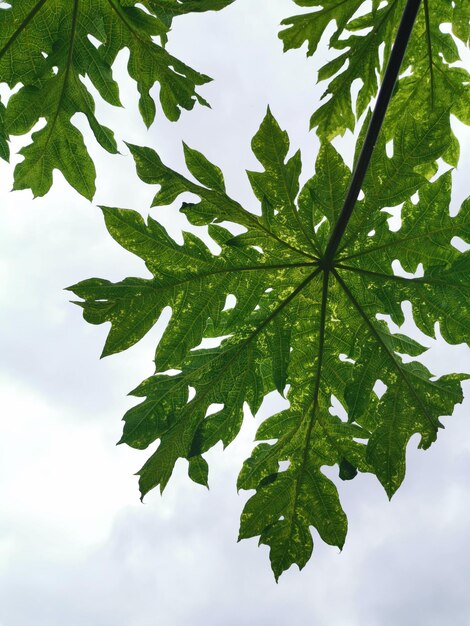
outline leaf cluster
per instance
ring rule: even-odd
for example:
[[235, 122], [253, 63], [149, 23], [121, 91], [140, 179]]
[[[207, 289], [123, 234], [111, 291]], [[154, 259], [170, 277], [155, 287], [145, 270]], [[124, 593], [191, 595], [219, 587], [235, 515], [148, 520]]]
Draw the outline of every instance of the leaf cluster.
[[[318, 69], [318, 79], [326, 85], [323, 101], [310, 120], [321, 142], [313, 174], [301, 185], [302, 161], [269, 109], [251, 144], [260, 168], [247, 174], [260, 211], [247, 211], [227, 190], [222, 171], [198, 151], [184, 144], [186, 175], [170, 169], [151, 148], [129, 145], [142, 182], [158, 186], [152, 207], [167, 206], [191, 195], [179, 208], [192, 224], [206, 229], [213, 246], [187, 231], [179, 245], [158, 222], [129, 209], [103, 207], [106, 228], [118, 244], [144, 261], [153, 278], [128, 277], [116, 283], [94, 277], [70, 287], [88, 323], [111, 325], [102, 355], [124, 351], [140, 340], [171, 308], [171, 317], [155, 350], [155, 373], [132, 392], [140, 401], [126, 413], [121, 442], [141, 450], [160, 442], [138, 473], [142, 497], [155, 487], [165, 489], [178, 459], [187, 459], [190, 479], [208, 485], [207, 452], [220, 443], [226, 448], [240, 432], [245, 414], [256, 415], [266, 394], [277, 392], [286, 399], [289, 407], [265, 419], [256, 434], [256, 447], [241, 469], [237, 487], [251, 492], [241, 517], [240, 538], [256, 537], [268, 546], [275, 578], [295, 563], [302, 569], [313, 552], [312, 526], [326, 543], [343, 548], [348, 524], [338, 494], [338, 483], [324, 467], [336, 467], [338, 478], [348, 482], [360, 473], [374, 474], [391, 498], [405, 478], [407, 444], [415, 434], [424, 450], [434, 443], [443, 421], [462, 400], [461, 375], [434, 376], [418, 359], [427, 348], [412, 337], [395, 330], [405, 322], [404, 305], [408, 302], [417, 328], [430, 338], [440, 333], [449, 344], [468, 342], [470, 273], [469, 256], [456, 241], [469, 243], [469, 200], [451, 217], [452, 170], [459, 160], [459, 145], [450, 125], [453, 117], [468, 125], [469, 76], [460, 62], [459, 45], [469, 42], [470, 6], [463, 1], [423, 0], [384, 124], [351, 216], [344, 221], [345, 201], [353, 174], [331, 141], [361, 125], [354, 162], [358, 160], [379, 86], [383, 80], [406, 0], [340, 0], [293, 0], [308, 11], [285, 20], [280, 34], [285, 51], [307, 45], [307, 55], [314, 55], [321, 44], [329, 45], [331, 59]], [[0, 13], [0, 81], [15, 91], [6, 104], [0, 103], [0, 158], [9, 159], [9, 138], [36, 129], [15, 172], [15, 189], [30, 188], [36, 196], [46, 194], [57, 168], [77, 191], [91, 199], [95, 190], [95, 169], [73, 117], [84, 113], [97, 142], [111, 154], [118, 151], [114, 133], [96, 118], [93, 91], [111, 105], [120, 106], [119, 88], [111, 69], [120, 50], [129, 50], [128, 72], [140, 91], [139, 113], [149, 127], [157, 112], [151, 89], [159, 83], [161, 108], [169, 119], [177, 120], [182, 110], [206, 103], [197, 89], [210, 79], [172, 56], [165, 47], [173, 19], [188, 13], [225, 9], [233, 0], [12, 0]], [[390, 222], [391, 211], [400, 218], [398, 227]]]
[[[283, 20], [284, 28], [280, 34], [285, 50], [297, 48], [307, 43], [309, 56], [316, 51], [319, 43], [333, 21], [337, 27], [326, 40], [334, 57], [317, 71], [319, 82], [328, 82], [323, 96], [324, 102], [314, 113], [311, 119], [311, 127], [316, 129], [321, 138], [329, 140], [355, 128], [357, 119], [364, 113], [375, 96], [382, 80], [405, 4], [405, 0], [372, 1], [368, 5], [359, 0], [344, 3], [337, 0], [294, 0], [297, 5], [315, 10]], [[391, 139], [396, 128], [401, 126], [401, 120], [411, 106], [416, 125], [425, 128], [430, 118], [441, 121], [442, 146], [435, 156], [443, 158], [451, 165], [457, 165], [459, 153], [458, 143], [450, 128], [450, 115], [467, 124], [470, 123], [468, 102], [470, 97], [468, 74], [461, 66], [457, 40], [468, 46], [470, 29], [470, 8], [466, 2], [449, 3], [445, 0], [423, 0], [423, 6], [417, 16], [389, 113], [386, 138]]]
[[[220, 441], [227, 447], [242, 427], [245, 403], [255, 415], [266, 393], [276, 390], [288, 400], [289, 408], [263, 421], [257, 434], [258, 444], [240, 472], [238, 488], [255, 491], [242, 513], [240, 538], [257, 536], [271, 548], [271, 562], [276, 578], [294, 562], [303, 567], [312, 553], [311, 525], [326, 543], [343, 547], [347, 525], [335, 484], [321, 469], [337, 464], [340, 477], [347, 481], [361, 471], [375, 474], [391, 497], [404, 479], [406, 447], [411, 437], [418, 432], [422, 449], [435, 442], [442, 415], [449, 415], [462, 397], [459, 374], [435, 379], [416, 358], [426, 349], [412, 338], [392, 331], [379, 314], [400, 325], [404, 322], [402, 302], [411, 302], [416, 325], [426, 334], [434, 337], [436, 321], [445, 340], [456, 344], [468, 339], [469, 253], [460, 253], [451, 243], [454, 236], [469, 241], [468, 202], [454, 219], [441, 209], [449, 204], [451, 188], [450, 171], [431, 182], [415, 170], [430, 159], [428, 151], [421, 152], [425, 137], [410, 145], [408, 132], [396, 137], [394, 156], [388, 158], [382, 138], [354, 214], [332, 263], [325, 264], [325, 252], [352, 174], [331, 143], [322, 144], [313, 177], [300, 189], [301, 158], [298, 152], [288, 158], [289, 140], [269, 111], [251, 145], [263, 169], [248, 173], [253, 190], [261, 204], [261, 216], [248, 212], [226, 193], [222, 172], [197, 151], [185, 146], [186, 166], [196, 182], [166, 167], [153, 149], [130, 146], [141, 180], [161, 186], [153, 205], [166, 205], [188, 191], [200, 200], [180, 208], [193, 224], [206, 225], [221, 253], [215, 254], [194, 234], [184, 233], [184, 244], [178, 245], [152, 217], [146, 222], [135, 211], [103, 208], [107, 229], [120, 246], [144, 259], [153, 279], [128, 278], [116, 284], [103, 279], [89, 279], [70, 288], [80, 299], [86, 321], [95, 324], [112, 323], [103, 354], [116, 353], [139, 341], [158, 320], [164, 308], [170, 306], [173, 314], [155, 353], [156, 373], [132, 392], [144, 400], [126, 413], [122, 442], [142, 450], [158, 439], [161, 443], [139, 472], [142, 496], [158, 485], [163, 491], [179, 458], [188, 460], [190, 478], [207, 485], [208, 467], [203, 455]], [[401, 227], [395, 232], [389, 228], [387, 208], [402, 202]], [[346, 422], [330, 411], [333, 397], [348, 411]], [[220, 338], [219, 348], [200, 349], [203, 338]], [[237, 223], [245, 232], [235, 235], [219, 222]], [[395, 274], [392, 263], [397, 261], [411, 277]], [[420, 193], [416, 204], [410, 200], [410, 185]], [[382, 396], [375, 393], [378, 379], [387, 387]], [[424, 276], [413, 276], [420, 266]]]
[[150, 90], [158, 82], [160, 105], [169, 120], [178, 120], [182, 109], [192, 109], [195, 103], [207, 104], [196, 88], [212, 80], [174, 57], [165, 48], [173, 18], [189, 13], [223, 9], [234, 0], [195, 0], [182, 2], [175, 0], [11, 0], [10, 5], [0, 11], [0, 80], [11, 89], [19, 87], [10, 98], [6, 107], [0, 103], [0, 158], [9, 159], [7, 140], [12, 135], [24, 135], [33, 129], [41, 119], [46, 123], [32, 134], [32, 142], [21, 150], [24, 160], [16, 167], [14, 189], [31, 189], [35, 196], [44, 196], [51, 187], [53, 170], [57, 168], [78, 192], [90, 199], [94, 196], [96, 171], [81, 134], [71, 119], [78, 113], [84, 115], [96, 140], [103, 149], [111, 153], [118, 153], [114, 133], [95, 117], [95, 97], [88, 87], [87, 80], [102, 100], [113, 106], [121, 106], [118, 84], [113, 76], [112, 67], [119, 52], [127, 48], [129, 55], [127, 71], [136, 84], [140, 95], [139, 110], [146, 125], [151, 126], [157, 110]]

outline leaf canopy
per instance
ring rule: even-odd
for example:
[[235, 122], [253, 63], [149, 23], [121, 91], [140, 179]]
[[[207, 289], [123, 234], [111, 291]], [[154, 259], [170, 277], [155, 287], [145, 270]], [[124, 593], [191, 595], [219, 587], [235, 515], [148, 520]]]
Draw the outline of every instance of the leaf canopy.
[[[318, 69], [318, 79], [329, 83], [323, 95], [324, 103], [314, 113], [311, 119], [311, 127], [316, 129], [320, 137], [328, 140], [355, 128], [356, 120], [362, 115], [376, 95], [382, 79], [406, 0], [373, 0], [369, 5], [360, 0], [345, 2], [334, 0], [294, 0], [299, 7], [312, 7], [313, 11], [285, 19], [282, 23], [285, 28], [279, 33], [286, 50], [298, 48], [307, 43], [307, 55], [314, 54], [322, 38], [326, 37], [335, 57]], [[431, 118], [440, 124], [442, 148], [436, 158], [443, 157], [450, 165], [457, 165], [459, 148], [450, 126], [450, 116], [454, 115], [466, 124], [470, 123], [468, 102], [470, 98], [470, 85], [468, 72], [458, 64], [460, 57], [455, 37], [469, 45], [470, 6], [468, 2], [449, 3], [445, 0], [423, 1], [423, 6], [419, 12], [407, 50], [402, 71], [390, 109], [387, 138], [391, 139], [403, 116], [412, 107], [416, 125], [427, 127]], [[335, 31], [327, 30], [333, 21], [336, 25]]]
[[[220, 441], [227, 447], [240, 430], [247, 405], [255, 415], [266, 393], [276, 390], [288, 400], [290, 407], [266, 419], [258, 429], [256, 447], [239, 474], [238, 488], [254, 491], [241, 514], [240, 538], [258, 537], [268, 547], [275, 578], [295, 563], [302, 569], [313, 551], [312, 526], [327, 544], [343, 547], [348, 525], [335, 482], [322, 471], [325, 466], [337, 466], [340, 479], [351, 480], [359, 471], [375, 474], [391, 498], [404, 479], [406, 447], [412, 436], [419, 433], [421, 448], [428, 448], [436, 439], [442, 421], [462, 399], [461, 374], [435, 378], [416, 358], [427, 349], [409, 336], [392, 331], [382, 316], [399, 325], [404, 321], [402, 302], [411, 302], [415, 323], [425, 335], [434, 336], [437, 324], [446, 341], [456, 344], [468, 340], [469, 292], [469, 253], [462, 253], [450, 243], [454, 237], [469, 241], [468, 201], [454, 218], [449, 215], [451, 172], [429, 182], [422, 169], [434, 157], [436, 125], [431, 119], [427, 127], [406, 116], [410, 132], [395, 129], [393, 157], [387, 155], [384, 137], [377, 145], [363, 191], [331, 264], [324, 255], [348, 186], [351, 171], [329, 141], [321, 145], [313, 177], [300, 186], [301, 154], [289, 155], [289, 139], [269, 111], [251, 144], [262, 170], [247, 173], [262, 210], [259, 216], [249, 212], [227, 194], [222, 172], [200, 153], [185, 145], [186, 164], [192, 178], [169, 169], [152, 149], [130, 145], [142, 181], [161, 186], [152, 205], [168, 205], [187, 191], [199, 199], [180, 208], [193, 224], [204, 225], [221, 252], [213, 253], [199, 237], [186, 231], [181, 246], [150, 216], [147, 223], [135, 211], [104, 207], [105, 223], [112, 237], [127, 250], [143, 259], [154, 278], [127, 278], [117, 283], [93, 277], [70, 288], [78, 297], [86, 320], [92, 324], [112, 323], [103, 355], [123, 351], [141, 339], [169, 306], [173, 314], [155, 352], [156, 373], [132, 391], [142, 401], [126, 413], [122, 442], [142, 450], [159, 439], [159, 446], [139, 472], [142, 497], [157, 485], [163, 491], [179, 458], [189, 459], [189, 476], [196, 482], [207, 485], [208, 467], [203, 455]], [[387, 208], [402, 204], [400, 228], [391, 230]], [[342, 419], [331, 409], [334, 398], [346, 409], [348, 419]], [[201, 348], [203, 338], [219, 338], [219, 347]], [[240, 225], [244, 232], [235, 235], [222, 222]], [[385, 385], [384, 394], [376, 392], [378, 379]], [[394, 271], [397, 261], [405, 272]]]
[[[113, 131], [98, 120], [95, 114], [95, 97], [84, 80], [89, 81], [102, 99], [113, 106], [121, 106], [118, 86], [113, 77], [112, 68], [117, 55], [123, 48], [129, 51], [128, 73], [136, 81], [140, 96], [139, 109], [144, 122], [150, 127], [155, 117], [156, 105], [150, 91], [156, 82], [160, 87], [160, 104], [169, 120], [178, 120], [182, 109], [192, 109], [195, 103], [207, 104], [197, 88], [211, 80], [172, 56], [164, 47], [174, 18], [185, 14], [224, 9], [235, 0], [94, 0], [11, 0], [0, 12], [0, 80], [13, 89], [20, 85], [5, 107], [0, 102], [0, 158], [9, 159], [8, 138], [28, 134], [41, 119], [44, 125], [33, 133], [32, 142], [20, 151], [24, 159], [15, 169], [14, 189], [31, 189], [36, 197], [43, 195], [51, 188], [53, 171], [57, 168], [74, 188], [89, 199], [94, 196], [96, 172], [81, 133], [72, 121], [77, 112], [85, 116], [97, 142], [110, 153], [117, 153], [117, 146]], [[328, 39], [335, 57], [317, 70], [319, 79], [329, 81], [324, 96], [328, 98], [312, 117], [311, 124], [321, 138], [330, 140], [352, 128], [375, 96], [386, 65], [405, 0], [372, 1], [369, 8], [360, 0], [345, 3], [334, 0], [295, 0], [296, 5], [314, 10], [285, 20], [280, 35], [286, 50], [308, 44], [308, 54], [313, 54], [333, 22], [337, 28]], [[466, 123], [470, 121], [468, 110], [469, 86], [468, 74], [458, 63], [459, 55], [455, 37], [468, 44], [470, 15], [467, 2], [425, 1], [414, 29], [390, 115], [397, 126], [412, 101], [415, 108], [415, 123], [426, 126], [431, 118], [440, 128], [440, 150], [424, 172], [431, 176], [436, 170], [436, 161], [440, 156], [453, 166], [458, 162], [459, 146], [450, 126], [451, 114]], [[390, 122], [388, 140], [394, 136], [394, 124]], [[450, 23], [451, 32], [441, 30]]]
[[15, 169], [14, 189], [31, 189], [35, 196], [44, 196], [51, 187], [54, 168], [60, 170], [66, 179], [78, 192], [91, 200], [95, 191], [95, 168], [81, 134], [71, 119], [79, 112], [85, 116], [97, 142], [108, 152], [117, 153], [117, 147], [113, 132], [95, 117], [95, 100], [84, 79], [88, 79], [102, 99], [113, 106], [121, 106], [118, 85], [112, 74], [112, 66], [119, 52], [124, 49], [129, 50], [128, 73], [137, 84], [140, 95], [139, 109], [145, 124], [150, 127], [156, 114], [155, 102], [150, 92], [156, 82], [160, 87], [160, 102], [165, 115], [171, 120], [178, 120], [182, 109], [192, 109], [196, 101], [207, 104], [196, 89], [211, 80], [171, 55], [164, 47], [174, 17], [188, 13], [222, 9], [234, 0], [195, 0], [183, 3], [178, 0], [11, 0], [9, 5], [0, 9], [0, 82], [6, 83], [11, 90], [20, 85], [4, 107], [0, 102], [0, 158], [8, 159], [8, 136], [27, 134], [42, 118], [46, 124], [32, 134], [32, 142], [20, 151], [24, 159]]
[[[387, 66], [405, 5], [419, 10], [419, 1], [293, 0], [308, 11], [283, 21], [282, 39], [285, 51], [307, 45], [307, 55], [314, 55], [321, 41], [328, 43], [333, 57], [318, 70], [318, 80], [327, 82], [323, 103], [310, 120], [321, 142], [313, 177], [301, 185], [301, 153], [291, 153], [289, 139], [269, 110], [251, 144], [262, 169], [247, 174], [261, 211], [254, 215], [228, 194], [222, 171], [198, 151], [184, 144], [188, 176], [169, 169], [152, 149], [130, 145], [141, 180], [159, 187], [152, 206], [167, 206], [189, 192], [195, 200], [183, 203], [180, 209], [194, 225], [206, 227], [214, 247], [187, 231], [180, 246], [151, 216], [147, 222], [135, 211], [103, 207], [107, 230], [120, 245], [144, 260], [153, 278], [128, 277], [117, 283], [95, 277], [71, 287], [88, 322], [112, 324], [102, 355], [123, 351], [135, 344], [161, 319], [164, 309], [171, 309], [171, 317], [155, 350], [156, 373], [131, 392], [142, 401], [127, 412], [121, 442], [143, 450], [158, 440], [158, 446], [139, 472], [142, 497], [153, 488], [165, 489], [178, 459], [187, 459], [189, 478], [207, 487], [210, 468], [204, 455], [220, 442], [227, 447], [238, 434], [248, 409], [256, 415], [265, 396], [273, 390], [286, 397], [288, 408], [267, 418], [258, 428], [256, 447], [241, 469], [237, 487], [253, 492], [241, 515], [240, 538], [256, 537], [268, 546], [275, 578], [295, 563], [302, 569], [313, 552], [312, 526], [326, 544], [343, 547], [348, 525], [329, 466], [336, 466], [339, 478], [347, 482], [360, 473], [375, 474], [390, 498], [404, 480], [407, 444], [417, 433], [421, 448], [428, 448], [436, 439], [442, 421], [462, 399], [461, 374], [435, 378], [418, 359], [427, 348], [408, 335], [392, 330], [405, 322], [403, 303], [411, 303], [414, 324], [429, 338], [439, 333], [452, 345], [469, 340], [469, 252], [461, 252], [452, 242], [470, 238], [467, 200], [455, 217], [450, 217], [451, 171], [437, 174], [440, 159], [455, 167], [459, 158], [459, 144], [451, 129], [452, 116], [469, 124], [469, 77], [460, 61], [458, 43], [469, 44], [470, 4], [459, 1], [424, 0], [413, 29], [387, 118], [361, 186], [360, 200], [350, 200], [351, 171], [330, 141], [355, 127], [376, 97]], [[0, 159], [10, 159], [9, 138], [34, 131], [15, 171], [14, 189], [31, 189], [35, 197], [47, 194], [56, 168], [78, 192], [91, 200], [95, 191], [95, 168], [74, 116], [84, 114], [97, 142], [110, 153], [118, 152], [114, 133], [95, 116], [95, 93], [112, 106], [122, 106], [112, 67], [121, 50], [129, 51], [128, 74], [138, 84], [140, 113], [147, 127], [155, 121], [156, 105], [150, 90], [158, 83], [162, 112], [173, 121], [196, 103], [207, 104], [197, 89], [211, 79], [172, 56], [165, 47], [175, 16], [224, 9], [231, 0], [11, 0], [0, 9], [0, 79], [13, 93], [0, 107]], [[356, 164], [368, 123], [368, 112], [356, 149]], [[398, 229], [389, 224], [391, 206], [400, 216]], [[332, 408], [339, 403], [346, 417]]]

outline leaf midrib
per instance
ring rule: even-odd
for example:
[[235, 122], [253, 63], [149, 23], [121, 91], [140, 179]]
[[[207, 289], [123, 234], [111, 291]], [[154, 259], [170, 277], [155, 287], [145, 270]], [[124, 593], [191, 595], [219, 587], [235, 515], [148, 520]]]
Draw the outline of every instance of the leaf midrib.
[[[326, 314], [328, 302], [328, 293], [329, 273], [326, 269], [323, 273], [322, 297], [321, 304], [319, 328], [318, 350], [316, 374], [311, 413], [308, 425], [307, 430], [301, 464], [296, 477], [296, 485], [293, 506], [293, 514], [291, 520], [291, 529], [294, 519], [301, 488], [303, 477], [307, 467], [309, 448], [314, 426], [318, 418], [318, 402], [321, 379], [321, 374], [323, 363], [324, 350], [326, 330]], [[323, 500], [321, 492], [317, 488], [317, 495]], [[315, 480], [312, 484], [316, 484]]]
[[0, 61], [6, 53], [23, 31], [29, 24], [34, 18], [39, 11], [40, 11], [47, 1], [48, 0], [40, 0], [33, 8], [30, 12], [24, 19], [17, 29], [11, 36], [10, 38], [0, 51]]
[[[46, 152], [53, 134], [60, 114], [62, 109], [62, 105], [64, 101], [68, 85], [68, 81], [72, 64], [78, 17], [79, 0], [74, 0], [70, 34], [69, 45], [63, 79], [59, 97], [53, 118], [47, 125], [47, 136], [44, 147], [42, 151], [41, 156], [37, 159], [36, 164], [45, 158]], [[82, 168], [77, 168], [80, 173]], [[17, 181], [22, 179], [17, 176]], [[27, 175], [26, 171], [23, 178]], [[82, 174], [82, 180], [85, 180], [83, 176]]]
[[424, 416], [434, 429], [442, 427], [439, 421], [432, 416], [427, 410], [421, 399], [410, 382], [408, 378], [400, 364], [397, 360], [394, 353], [390, 351], [389, 347], [384, 342], [377, 330], [367, 315], [346, 284], [334, 268], [332, 271], [336, 279], [343, 289], [346, 295], [368, 327], [370, 332], [375, 338], [377, 342], [389, 357], [399, 375], [405, 383], [411, 394], [420, 408]]
[[[351, 255], [337, 258], [339, 262], [348, 261], [354, 259], [361, 258], [365, 256], [388, 248], [397, 249], [410, 242], [423, 239], [423, 233], [405, 237], [397, 241], [390, 242], [380, 245], [371, 247]], [[447, 232], [455, 232], [455, 225], [450, 225], [448, 226], [430, 231], [426, 231], [426, 237]]]
[[[217, 370], [217, 375], [215, 380], [220, 380], [226, 370], [238, 356], [256, 337], [304, 288], [307, 285], [321, 272], [320, 268], [318, 268], [313, 272], [293, 290], [289, 296], [281, 302], [259, 326], [244, 340], [239, 344], [234, 345], [230, 349], [234, 353], [227, 363]], [[189, 376], [198, 378], [198, 372], [202, 372], [207, 368], [207, 364], [203, 364], [198, 368], [192, 369], [186, 377], [182, 376], [176, 384], [176, 387], [188, 385], [187, 376]], [[193, 400], [187, 404], [188, 407], [192, 406], [196, 399], [201, 401], [201, 397], [206, 395], [212, 390], [209, 385], [207, 391], [203, 392], [202, 396], [197, 394]], [[182, 411], [179, 419], [168, 429], [162, 435], [169, 432], [179, 424], [184, 417], [184, 411]], [[220, 353], [215, 355], [215, 359], [219, 359], [227, 353]], [[146, 416], [151, 412], [151, 408], [146, 414]], [[143, 417], [139, 424], [145, 419]]]
[[336, 268], [359, 273], [369, 276], [373, 278], [377, 278], [401, 282], [407, 284], [421, 284], [438, 285], [444, 287], [452, 286], [459, 288], [464, 288], [465, 284], [453, 281], [449, 279], [441, 280], [424, 276], [422, 277], [407, 277], [394, 274], [387, 274], [370, 270], [366, 270], [362, 268], [340, 264], [336, 264]]

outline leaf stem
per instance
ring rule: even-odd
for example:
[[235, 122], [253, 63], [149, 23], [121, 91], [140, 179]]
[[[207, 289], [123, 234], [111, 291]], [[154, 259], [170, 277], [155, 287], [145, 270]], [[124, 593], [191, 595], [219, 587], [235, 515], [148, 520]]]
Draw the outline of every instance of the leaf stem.
[[328, 244], [323, 261], [323, 266], [327, 268], [332, 266], [333, 261], [342, 237], [346, 229], [366, 175], [370, 162], [397, 79], [420, 4], [420, 0], [407, 0], [387, 67], [384, 78], [361, 151], [360, 155], [353, 172], [351, 180], [343, 207]]

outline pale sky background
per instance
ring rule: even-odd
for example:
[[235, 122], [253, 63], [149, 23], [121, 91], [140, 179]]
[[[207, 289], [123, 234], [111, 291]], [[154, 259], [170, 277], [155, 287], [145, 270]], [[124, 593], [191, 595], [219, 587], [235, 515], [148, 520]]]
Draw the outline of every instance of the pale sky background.
[[[93, 275], [113, 280], [147, 274], [142, 262], [123, 250], [107, 235], [97, 204], [137, 209], [145, 215], [156, 189], [139, 182], [124, 145], [122, 158], [107, 155], [88, 141], [98, 169], [98, 192], [92, 205], [79, 196], [56, 175], [54, 188], [46, 198], [33, 201], [30, 192], [11, 192], [13, 167], [0, 163], [0, 407], [0, 626], [252, 626], [468, 626], [470, 622], [470, 428], [467, 402], [443, 420], [446, 426], [435, 446], [425, 453], [416, 450], [417, 437], [411, 441], [407, 479], [390, 504], [379, 483], [366, 475], [338, 486], [349, 521], [349, 532], [343, 553], [316, 541], [313, 558], [300, 574], [295, 566], [274, 583], [265, 546], [258, 549], [256, 539], [236, 544], [239, 515], [248, 494], [236, 494], [235, 481], [241, 462], [251, 450], [256, 421], [249, 417], [241, 438], [223, 453], [219, 447], [209, 454], [211, 491], [190, 482], [182, 461], [163, 497], [154, 490], [141, 505], [134, 475], [148, 455], [114, 443], [120, 438], [122, 414], [136, 401], [125, 394], [152, 372], [152, 360], [158, 328], [126, 353], [98, 360], [108, 328], [87, 325], [63, 288]], [[304, 149], [304, 179], [311, 172], [318, 144], [307, 123], [322, 91], [314, 86], [315, 59], [306, 60], [303, 50], [283, 55], [277, 24], [296, 10], [291, 0], [240, 0], [221, 13], [184, 17], [175, 22], [169, 50], [216, 80], [201, 91], [212, 104], [212, 111], [200, 107], [173, 125], [160, 114], [148, 133], [136, 112], [136, 87], [127, 80], [122, 95], [126, 111], [100, 105], [101, 118], [120, 131], [120, 139], [155, 147], [168, 165], [183, 168], [181, 139], [223, 167], [230, 194], [255, 208], [243, 171], [257, 166], [249, 145], [269, 103], [282, 126], [290, 132], [293, 147]], [[469, 352], [462, 346], [450, 347], [429, 339], [425, 362], [437, 374], [470, 369]], [[470, 132], [455, 125], [463, 144], [462, 164], [454, 174], [457, 206], [467, 188]], [[162, 219], [176, 237], [181, 224], [170, 210], [154, 209], [151, 214]], [[280, 404], [274, 396], [267, 400], [257, 421]], [[351, 146], [346, 141], [339, 145], [346, 155]], [[127, 56], [119, 57], [121, 71]]]

